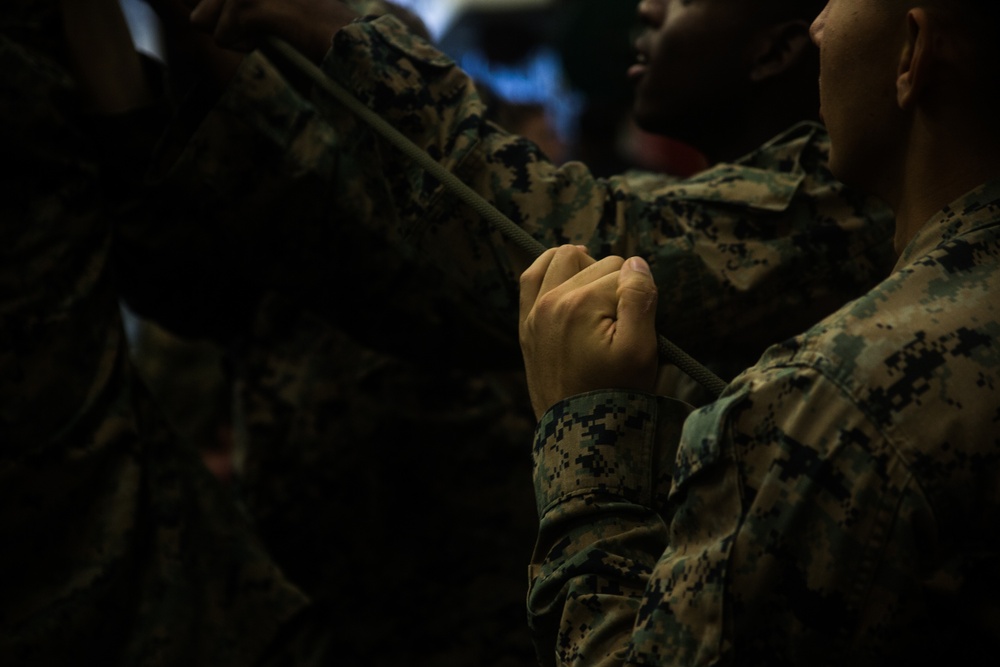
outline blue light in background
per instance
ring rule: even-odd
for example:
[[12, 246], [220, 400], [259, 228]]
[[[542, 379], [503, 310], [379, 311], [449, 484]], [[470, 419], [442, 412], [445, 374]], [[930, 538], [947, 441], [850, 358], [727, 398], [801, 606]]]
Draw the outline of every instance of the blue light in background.
[[527, 58], [516, 65], [510, 65], [489, 61], [480, 50], [471, 50], [461, 55], [456, 61], [473, 79], [488, 84], [500, 97], [515, 103], [540, 104], [545, 107], [558, 134], [566, 141], [575, 135], [576, 122], [583, 105], [583, 97], [568, 88], [564, 80], [562, 63], [557, 52], [551, 48], [543, 47], [536, 50]]
[[164, 51], [158, 18], [150, 6], [142, 0], [118, 0], [124, 14], [137, 50], [159, 60], [164, 60]]
[[[566, 86], [560, 55], [553, 49], [543, 46], [531, 53], [528, 58], [514, 65], [491, 62], [480, 50], [472, 49], [460, 54], [452, 54], [460, 66], [475, 80], [487, 84], [500, 96], [514, 103], [539, 104], [544, 106], [558, 134], [566, 141], [575, 136], [577, 119], [583, 106], [583, 96]], [[158, 19], [155, 13], [144, 0], [119, 0], [134, 41], [138, 50], [160, 60], [164, 60], [164, 47]], [[423, 20], [434, 40], [438, 40], [452, 25], [469, 3], [462, 0], [395, 0], [396, 3], [411, 10]], [[502, 7], [505, 3], [501, 0], [495, 6]]]

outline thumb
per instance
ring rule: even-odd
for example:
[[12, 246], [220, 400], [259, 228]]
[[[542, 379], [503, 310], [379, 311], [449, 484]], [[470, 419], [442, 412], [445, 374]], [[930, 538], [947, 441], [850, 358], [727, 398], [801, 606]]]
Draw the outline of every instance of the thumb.
[[626, 337], [631, 345], [641, 344], [647, 336], [655, 343], [655, 319], [657, 300], [657, 289], [647, 263], [641, 257], [632, 257], [625, 262], [620, 269], [617, 293], [618, 300], [617, 315], [617, 333]]

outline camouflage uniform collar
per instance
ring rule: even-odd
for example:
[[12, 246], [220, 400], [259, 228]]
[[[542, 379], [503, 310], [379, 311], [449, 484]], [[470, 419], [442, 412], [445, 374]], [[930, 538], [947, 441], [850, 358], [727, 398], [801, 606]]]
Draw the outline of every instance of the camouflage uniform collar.
[[825, 127], [820, 123], [813, 121], [802, 121], [793, 125], [766, 142], [758, 149], [753, 152], [766, 151], [776, 145], [789, 143], [797, 139], [814, 139], [822, 141], [827, 140], [827, 132]]
[[829, 141], [824, 127], [815, 123], [801, 121], [735, 162], [722, 162], [678, 183], [670, 195], [675, 199], [681, 199], [732, 204], [742, 208], [779, 212], [787, 210], [806, 179], [821, 177], [816, 165], [827, 160]]
[[917, 233], [902, 252], [892, 273], [896, 272], [925, 256], [936, 248], [959, 236], [966, 234], [980, 228], [1000, 223], [1000, 180], [995, 180], [980, 185], [947, 206], [929, 220]]

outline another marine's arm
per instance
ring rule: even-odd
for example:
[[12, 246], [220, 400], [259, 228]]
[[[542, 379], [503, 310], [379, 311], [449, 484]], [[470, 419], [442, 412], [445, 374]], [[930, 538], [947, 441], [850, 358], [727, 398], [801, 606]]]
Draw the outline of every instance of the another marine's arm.
[[[720, 165], [687, 181], [664, 178], [659, 188], [624, 177], [596, 180], [580, 162], [554, 166], [531, 143], [482, 120], [482, 109], [469, 79], [452, 62], [422, 40], [407, 36], [390, 17], [350, 25], [338, 32], [323, 66], [330, 74], [547, 247], [568, 243], [586, 244], [593, 256], [640, 254], [651, 261], [660, 289], [662, 331], [687, 346], [710, 348], [748, 334], [769, 342], [795, 332], [874, 284], [892, 266], [891, 221], [886, 209], [836, 183], [826, 170], [827, 137], [820, 127], [807, 124], [794, 129], [736, 163]], [[436, 256], [467, 280], [488, 276], [490, 286], [503, 276], [514, 277], [528, 265], [494, 230], [489, 245], [465, 238], [483, 226], [468, 209], [417, 169], [407, 191], [402, 180], [394, 179], [396, 191], [406, 194], [399, 221], [388, 221], [389, 229], [421, 244], [420, 252]], [[401, 156], [392, 149], [382, 159]], [[483, 249], [500, 249], [497, 257]]]
[[[338, 31], [323, 68], [544, 244], [585, 243], [594, 255], [640, 254], [650, 259], [660, 287], [664, 332], [683, 344], [705, 349], [749, 335], [752, 349], [794, 331], [865, 288], [891, 262], [889, 216], [833, 182], [825, 171], [825, 135], [817, 126], [804, 127], [738, 164], [724, 165], [690, 181], [634, 190], [627, 179], [598, 180], [577, 162], [556, 168], [529, 142], [484, 121], [482, 106], [469, 79], [445, 56], [387, 16], [351, 24]], [[397, 346], [400, 337], [385, 329], [403, 317], [416, 332], [456, 326], [494, 333], [502, 348], [511, 340], [516, 309], [516, 275], [527, 262], [493, 229], [349, 113], [255, 51], [165, 175], [160, 210], [179, 221], [213, 220], [212, 251], [232, 255], [233, 274], [243, 284], [264, 283], [288, 290], [331, 317], [353, 305], [381, 303], [395, 310], [395, 317], [357, 318], [357, 328]], [[480, 334], [469, 332], [470, 348], [482, 349]]]

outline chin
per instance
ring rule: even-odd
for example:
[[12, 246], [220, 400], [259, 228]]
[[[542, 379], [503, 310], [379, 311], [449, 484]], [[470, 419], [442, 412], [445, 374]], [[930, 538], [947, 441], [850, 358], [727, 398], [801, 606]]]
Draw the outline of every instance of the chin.
[[865, 156], [854, 156], [854, 160], [847, 156], [843, 156], [837, 152], [835, 148], [831, 146], [829, 165], [830, 172], [839, 181], [866, 194], [880, 196], [877, 176], [879, 172], [877, 161]]
[[677, 133], [678, 123], [674, 122], [671, 116], [662, 110], [653, 111], [651, 110], [634, 110], [632, 116], [635, 123], [639, 128], [648, 133], [665, 136], [673, 138], [678, 138]]
[[828, 167], [832, 175], [838, 180], [842, 182], [846, 182], [844, 178], [845, 170], [844, 166], [839, 159], [839, 155], [834, 145], [832, 143], [831, 145], [829, 153]]
[[657, 132], [655, 120], [655, 114], [651, 113], [646, 109], [637, 104], [633, 106], [631, 115], [632, 119], [637, 126], [643, 130], [649, 132]]
[[656, 114], [647, 113], [643, 116], [634, 113], [635, 123], [642, 129], [650, 133], [660, 135], [685, 144], [699, 151], [705, 151], [706, 147], [711, 146], [713, 137], [717, 136], [716, 127], [703, 110], [684, 110], [659, 108]]

